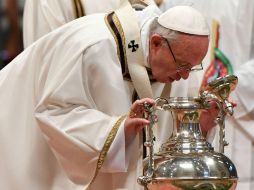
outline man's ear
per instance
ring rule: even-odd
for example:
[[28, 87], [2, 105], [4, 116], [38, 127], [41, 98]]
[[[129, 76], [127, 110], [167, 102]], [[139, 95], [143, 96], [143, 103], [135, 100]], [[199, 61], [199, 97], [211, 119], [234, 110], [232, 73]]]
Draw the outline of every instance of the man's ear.
[[160, 35], [156, 34], [153, 34], [150, 38], [150, 49], [151, 51], [155, 51], [159, 49], [162, 45], [163, 39]]

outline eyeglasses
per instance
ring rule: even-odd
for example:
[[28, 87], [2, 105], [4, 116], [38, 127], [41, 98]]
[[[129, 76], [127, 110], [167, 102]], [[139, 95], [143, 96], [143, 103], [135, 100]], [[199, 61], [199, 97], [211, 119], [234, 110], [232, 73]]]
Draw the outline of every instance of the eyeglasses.
[[176, 71], [179, 72], [186, 71], [188, 72], [199, 71], [203, 70], [203, 66], [202, 63], [191, 68], [190, 69], [190, 64], [178, 64], [175, 57], [171, 47], [167, 39], [163, 37], [165, 40], [170, 51], [172, 55], [177, 68]]

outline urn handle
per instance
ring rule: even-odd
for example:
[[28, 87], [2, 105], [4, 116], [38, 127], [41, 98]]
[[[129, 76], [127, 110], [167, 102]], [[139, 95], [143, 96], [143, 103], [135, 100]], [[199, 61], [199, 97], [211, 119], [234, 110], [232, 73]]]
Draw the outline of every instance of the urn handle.
[[224, 147], [228, 145], [228, 144], [225, 139], [225, 118], [226, 114], [233, 115], [233, 107], [232, 103], [228, 100], [230, 94], [235, 88], [237, 84], [238, 80], [237, 76], [233, 75], [227, 75], [223, 77], [220, 77], [209, 83], [206, 89], [200, 93], [200, 97], [204, 100], [204, 102], [211, 100], [216, 102], [219, 108], [219, 114], [217, 119], [217, 123], [218, 123], [220, 127], [219, 138], [219, 151], [220, 153], [224, 153]]

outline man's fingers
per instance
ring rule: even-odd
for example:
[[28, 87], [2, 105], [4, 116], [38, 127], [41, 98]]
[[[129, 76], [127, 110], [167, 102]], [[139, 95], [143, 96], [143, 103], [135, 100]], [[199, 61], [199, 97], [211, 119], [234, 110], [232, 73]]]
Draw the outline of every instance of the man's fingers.
[[143, 128], [150, 123], [148, 120], [141, 118], [127, 118], [125, 122], [125, 137], [128, 143], [129, 142], [130, 142]]
[[147, 120], [143, 118], [133, 118], [129, 120], [128, 123], [129, 125], [142, 126], [148, 125], [150, 122]]
[[128, 141], [129, 141], [135, 137], [137, 133], [139, 133], [144, 127], [150, 123], [148, 120], [143, 118], [145, 109], [144, 110], [144, 105], [145, 103], [153, 105], [154, 103], [155, 105], [155, 100], [154, 100], [150, 98], [142, 98], [144, 99], [137, 100], [133, 103], [131, 107], [127, 118], [125, 122], [125, 136], [127, 140]]
[[144, 109], [144, 104], [146, 103], [152, 105], [156, 102], [153, 99], [149, 98], [142, 98], [144, 99], [137, 100], [133, 103], [129, 112], [129, 117], [132, 118], [139, 117], [143, 117]]

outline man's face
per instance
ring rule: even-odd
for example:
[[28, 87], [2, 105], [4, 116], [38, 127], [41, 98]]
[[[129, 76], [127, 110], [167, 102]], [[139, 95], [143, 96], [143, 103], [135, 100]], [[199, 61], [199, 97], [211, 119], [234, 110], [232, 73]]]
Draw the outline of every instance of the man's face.
[[150, 38], [149, 55], [149, 60], [154, 78], [158, 80], [159, 82], [166, 83], [180, 80], [181, 78], [186, 79], [188, 78], [190, 70], [194, 67], [199, 66], [201, 62], [206, 54], [208, 49], [208, 45], [209, 41], [207, 36], [187, 35], [189, 34], [180, 33], [176, 35], [176, 39], [170, 42], [166, 39], [156, 34]]

